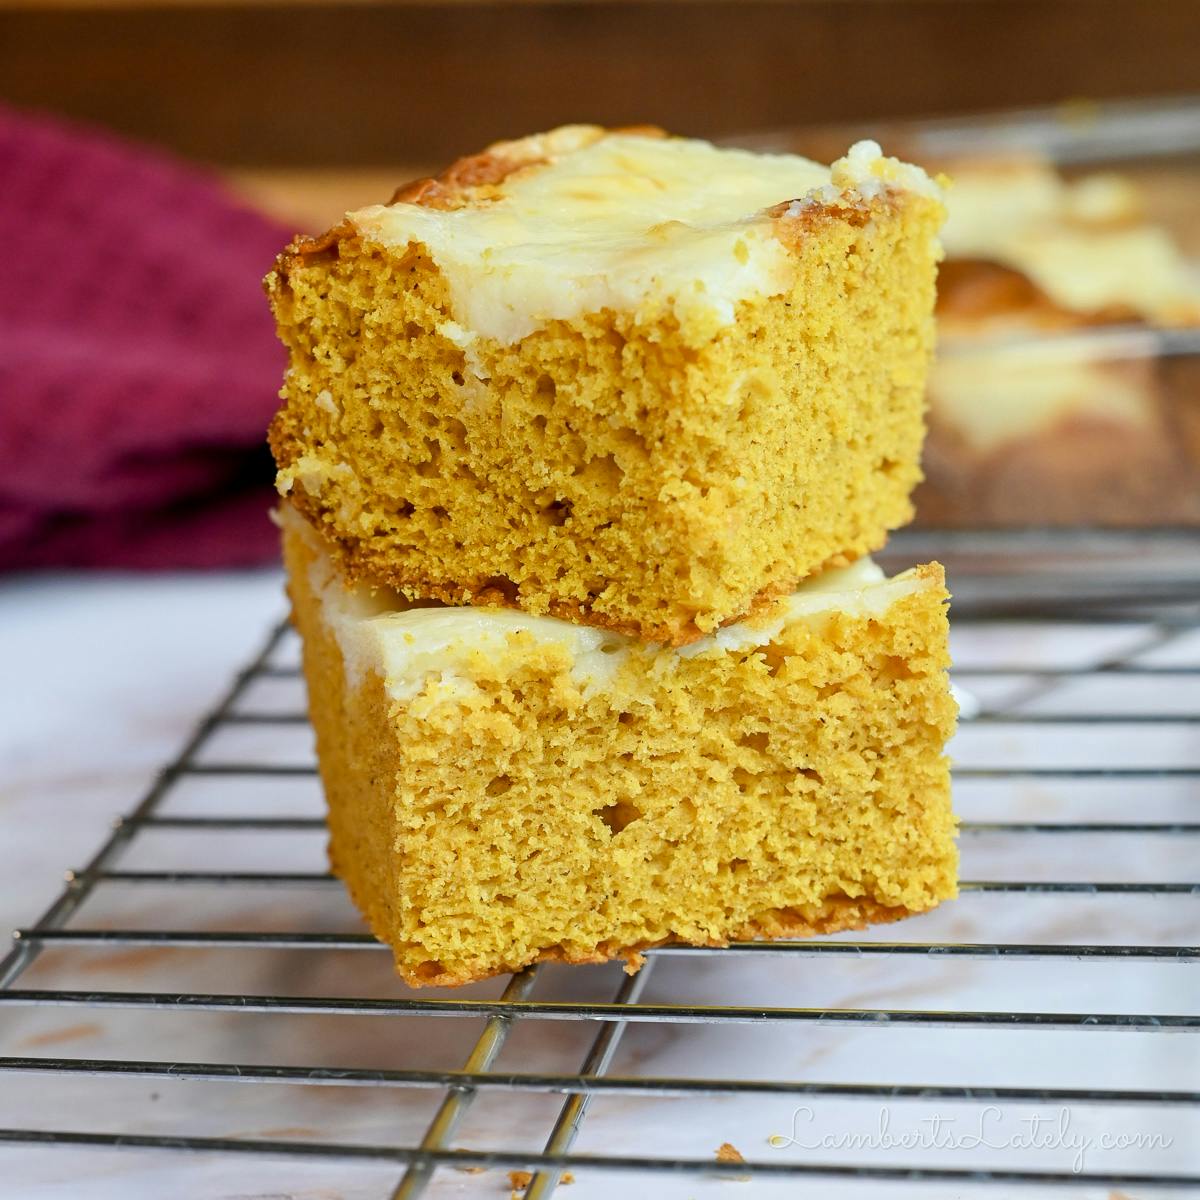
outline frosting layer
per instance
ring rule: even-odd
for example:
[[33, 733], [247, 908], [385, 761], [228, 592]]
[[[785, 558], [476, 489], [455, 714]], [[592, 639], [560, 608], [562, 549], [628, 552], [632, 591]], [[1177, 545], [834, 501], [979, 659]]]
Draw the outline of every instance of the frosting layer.
[[445, 332], [457, 342], [480, 334], [509, 344], [549, 321], [607, 309], [657, 315], [666, 308], [685, 324], [728, 325], [741, 298], [782, 293], [789, 281], [789, 253], [775, 233], [779, 217], [767, 211], [785, 205], [784, 220], [813, 205], [869, 203], [891, 189], [933, 193], [934, 186], [922, 170], [883, 157], [877, 143], [861, 141], [831, 168], [795, 155], [771, 155], [716, 147], [704, 141], [568, 127], [550, 134], [493, 148], [493, 159], [526, 161], [496, 182], [460, 191], [449, 208], [405, 201], [361, 209], [348, 218], [367, 239], [398, 250], [416, 244], [432, 257], [450, 284], [454, 319]]
[[922, 586], [914, 570], [889, 579], [869, 557], [810, 578], [766, 613], [722, 627], [713, 634], [678, 649], [658, 647], [613, 632], [513, 609], [465, 606], [406, 607], [407, 602], [389, 590], [346, 586], [308, 525], [285, 504], [278, 518], [290, 532], [305, 538], [314, 553], [308, 583], [320, 601], [324, 621], [338, 642], [352, 687], [369, 671], [379, 674], [392, 698], [405, 703], [419, 696], [431, 681], [437, 694], [459, 696], [472, 691], [472, 661], [479, 655], [494, 657], [527, 648], [555, 648], [563, 653], [573, 681], [586, 695], [609, 685], [627, 656], [640, 645], [651, 654], [683, 658], [743, 651], [772, 642], [790, 624], [835, 612], [877, 617], [898, 599]]

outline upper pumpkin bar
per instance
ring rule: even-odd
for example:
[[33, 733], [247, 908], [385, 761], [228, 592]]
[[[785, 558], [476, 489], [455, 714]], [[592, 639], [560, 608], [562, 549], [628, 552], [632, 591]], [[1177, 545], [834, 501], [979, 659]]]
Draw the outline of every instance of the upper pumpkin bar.
[[512, 606], [627, 632], [648, 641], [683, 644], [787, 591], [820, 567], [868, 553], [911, 516], [909, 492], [918, 479], [941, 206], [938, 190], [925, 174], [861, 142], [830, 168], [793, 156], [754, 154], [660, 134], [574, 126], [494, 147], [400, 191], [390, 204], [359, 210], [320, 239], [299, 238], [281, 256], [266, 285], [291, 361], [271, 437], [282, 492], [321, 530], [347, 575], [387, 582], [411, 598]]

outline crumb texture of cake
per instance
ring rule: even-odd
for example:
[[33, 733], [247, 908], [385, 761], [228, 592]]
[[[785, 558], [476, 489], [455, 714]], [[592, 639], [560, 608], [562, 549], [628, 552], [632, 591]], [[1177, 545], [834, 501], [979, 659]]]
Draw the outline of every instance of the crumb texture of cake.
[[393, 204], [361, 210], [320, 240], [298, 240], [282, 257], [266, 283], [290, 363], [271, 439], [281, 492], [318, 527], [347, 577], [382, 581], [413, 599], [519, 607], [678, 646], [702, 636], [825, 566], [871, 552], [911, 516], [910, 492], [918, 480], [941, 207], [937, 189], [924, 174], [862, 143], [830, 169], [794, 156], [752, 154], [654, 134], [571, 127], [501, 146], [401, 191]]
[[331, 861], [376, 935], [393, 947], [399, 973], [413, 985], [456, 985], [548, 959], [588, 963], [621, 956], [636, 964], [639, 951], [670, 941], [719, 946], [731, 940], [821, 934], [919, 913], [955, 894], [956, 853], [945, 747], [957, 713], [949, 691], [945, 582], [936, 563], [887, 579], [869, 560], [827, 573], [750, 620], [731, 625], [682, 649], [648, 645], [616, 633], [502, 609], [413, 606], [398, 594], [347, 583], [303, 519], [285, 511], [285, 557], [329, 811]]

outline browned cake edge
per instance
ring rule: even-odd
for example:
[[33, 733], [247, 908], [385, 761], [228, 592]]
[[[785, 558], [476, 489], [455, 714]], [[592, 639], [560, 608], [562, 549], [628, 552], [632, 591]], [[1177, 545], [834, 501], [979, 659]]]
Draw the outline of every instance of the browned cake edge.
[[[597, 964], [618, 959], [624, 960], [626, 973], [635, 974], [644, 963], [645, 952], [666, 945], [690, 945], [724, 949], [733, 942], [762, 941], [802, 938], [863, 929], [870, 925], [894, 922], [930, 909], [911, 909], [901, 906], [886, 906], [868, 898], [826, 897], [816, 916], [810, 918], [795, 912], [772, 911], [741, 928], [729, 939], [700, 940], [672, 938], [623, 946], [602, 944], [589, 953], [572, 953], [560, 947], [552, 947], [526, 958], [500, 961], [489, 970], [464, 975], [445, 971], [437, 974], [412, 972], [399, 950], [394, 950], [396, 972], [412, 987], [458, 987], [518, 971], [539, 962], [559, 962], [570, 965]], [[360, 913], [369, 914], [368, 897], [360, 895], [348, 873], [343, 875], [331, 846], [330, 861], [332, 872], [342, 879]], [[382, 942], [387, 939], [377, 930], [371, 930]]]
[[[394, 560], [385, 571], [376, 560], [370, 562], [357, 541], [333, 536], [321, 518], [323, 509], [295, 490], [279, 503], [288, 503], [302, 515], [330, 553], [343, 577], [352, 584], [389, 587], [413, 601], [434, 601], [453, 606], [505, 608], [528, 612], [520, 603], [518, 584], [504, 577], [478, 576], [460, 580], [434, 580], [407, 572]], [[547, 614], [574, 624], [586, 625], [651, 643], [679, 648], [714, 632], [702, 629], [693, 622], [683, 625], [649, 625], [611, 619], [582, 602], [550, 600]], [[809, 574], [763, 587], [745, 609], [721, 621], [718, 628], [765, 614], [779, 599], [792, 593], [807, 578], [830, 569], [848, 566], [862, 555], [838, 553]], [[277, 458], [276, 439], [287, 435], [277, 432], [278, 417], [272, 423], [268, 439]], [[886, 534], [863, 553], [870, 554], [884, 545]]]

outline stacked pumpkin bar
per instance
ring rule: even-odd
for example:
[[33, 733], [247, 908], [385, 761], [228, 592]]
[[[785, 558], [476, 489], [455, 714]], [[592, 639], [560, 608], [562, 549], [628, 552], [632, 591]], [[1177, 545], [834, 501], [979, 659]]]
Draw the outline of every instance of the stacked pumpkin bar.
[[917, 913], [954, 894], [956, 859], [944, 743], [952, 731], [943, 571], [932, 563], [888, 579], [866, 556], [909, 518], [921, 444], [942, 202], [925, 174], [861, 142], [830, 168], [797, 157], [758, 155], [640, 130], [576, 126], [494, 147], [286, 249], [266, 284], [291, 361], [270, 440], [279, 466], [285, 557], [328, 805], [333, 866], [411, 984], [457, 985], [544, 959], [638, 962], [648, 946], [823, 933]]

